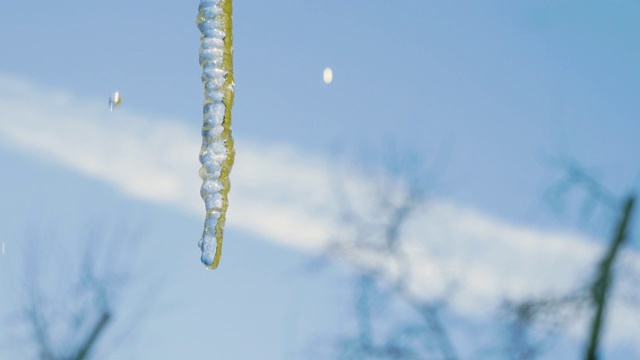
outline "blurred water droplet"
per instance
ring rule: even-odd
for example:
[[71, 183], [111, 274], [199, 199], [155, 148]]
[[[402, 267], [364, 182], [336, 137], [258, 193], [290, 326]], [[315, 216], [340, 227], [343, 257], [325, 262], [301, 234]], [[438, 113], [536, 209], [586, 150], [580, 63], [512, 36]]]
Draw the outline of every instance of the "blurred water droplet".
[[328, 67], [324, 69], [323, 76], [323, 80], [325, 84], [329, 84], [332, 82], [333, 78], [333, 72], [331, 68]]
[[121, 102], [121, 97], [119, 92], [118, 91], [114, 91], [116, 92], [112, 93], [109, 99], [109, 103], [110, 111], [113, 111], [114, 108], [120, 106]]

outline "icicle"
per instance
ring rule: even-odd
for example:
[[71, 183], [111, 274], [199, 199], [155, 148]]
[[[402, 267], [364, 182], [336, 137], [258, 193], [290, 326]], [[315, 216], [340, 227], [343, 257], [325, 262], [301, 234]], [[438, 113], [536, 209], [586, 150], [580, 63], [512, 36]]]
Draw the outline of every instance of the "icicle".
[[224, 225], [228, 203], [228, 194], [230, 187], [229, 174], [233, 164], [235, 152], [231, 135], [231, 112], [234, 96], [234, 87], [232, 57], [232, 7], [231, 0], [201, 0], [196, 23], [201, 33], [201, 45], [199, 51], [199, 60], [203, 70], [202, 79], [204, 86], [203, 126], [202, 131], [203, 140], [200, 155], [201, 168], [200, 175], [202, 179], [201, 196], [205, 202], [206, 214], [203, 235], [198, 245], [202, 252], [201, 261], [210, 269], [215, 269], [219, 264], [222, 247]]

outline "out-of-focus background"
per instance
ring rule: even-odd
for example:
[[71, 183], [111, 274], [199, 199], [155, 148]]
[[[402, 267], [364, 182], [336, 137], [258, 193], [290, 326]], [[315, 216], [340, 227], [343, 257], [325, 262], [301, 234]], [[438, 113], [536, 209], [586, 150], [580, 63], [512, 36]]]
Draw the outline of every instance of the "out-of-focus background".
[[[222, 259], [219, 269], [208, 272], [199, 261], [198, 243], [204, 220], [204, 205], [199, 197], [198, 158], [203, 95], [198, 58], [197, 1], [38, 1], [0, 3], [0, 324], [0, 359], [189, 359], [203, 356], [222, 359], [582, 359], [592, 352], [604, 359], [640, 359], [640, 256], [633, 193], [639, 186], [640, 5], [634, 2], [504, 1], [485, 3], [298, 1], [234, 1], [235, 93], [232, 127], [237, 149]], [[107, 99], [117, 89], [123, 104], [110, 113]], [[332, 82], [322, 81], [325, 67], [333, 70]]]

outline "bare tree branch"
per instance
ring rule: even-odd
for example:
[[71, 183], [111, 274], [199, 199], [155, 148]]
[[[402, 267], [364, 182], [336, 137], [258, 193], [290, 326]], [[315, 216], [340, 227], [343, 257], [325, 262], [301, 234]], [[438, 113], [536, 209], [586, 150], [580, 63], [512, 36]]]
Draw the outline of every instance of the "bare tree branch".
[[[547, 335], [569, 322], [568, 318], [559, 315], [571, 309], [577, 314], [583, 312], [589, 308], [593, 309], [593, 317], [591, 321], [588, 340], [586, 344], [585, 359], [590, 360], [596, 360], [608, 300], [613, 282], [613, 271], [616, 265], [616, 260], [625, 242], [635, 199], [635, 195], [629, 195], [622, 204], [614, 234], [606, 252], [597, 266], [596, 276], [593, 281], [570, 292], [563, 296], [530, 301], [526, 300], [522, 302], [509, 305], [509, 312], [514, 315], [511, 350], [515, 354], [526, 354], [526, 358], [534, 359], [539, 354], [535, 350], [541, 348], [541, 343], [532, 344], [527, 335], [531, 327], [540, 325], [545, 318], [552, 319], [552, 323], [546, 325], [546, 331]], [[574, 187], [582, 188], [586, 194], [585, 203], [591, 202], [590, 208], [596, 205], [603, 205], [608, 209], [616, 209], [619, 203], [619, 199], [573, 161], [563, 162], [565, 173], [563, 180], [554, 187], [554, 193], [558, 198]]]
[[[413, 269], [402, 231], [417, 210], [426, 204], [425, 177], [416, 176], [415, 166], [409, 172], [401, 167], [398, 161], [391, 161], [392, 171], [366, 172], [365, 178], [374, 180], [355, 190], [370, 194], [367, 206], [352, 203], [352, 189], [339, 179], [333, 179], [334, 191], [343, 228], [347, 229], [342, 236], [337, 236], [327, 250], [335, 256], [347, 259], [358, 267], [357, 296], [355, 311], [358, 327], [358, 336], [351, 340], [342, 342], [342, 358], [409, 359], [419, 359], [432, 358], [454, 360], [459, 359], [441, 316], [441, 311], [445, 306], [446, 301], [418, 299], [409, 291], [413, 275]], [[375, 334], [376, 315], [371, 309], [372, 300], [380, 295], [381, 291], [400, 302], [416, 316], [414, 320], [400, 324], [386, 334]], [[389, 268], [393, 274], [391, 278]]]
[[[25, 290], [21, 321], [31, 331], [27, 335], [38, 350], [38, 358], [49, 360], [87, 360], [95, 357], [97, 348], [107, 342], [110, 351], [123, 339], [116, 333], [110, 330], [117, 324], [115, 314], [120, 312], [118, 300], [126, 286], [138, 239], [120, 223], [108, 229], [104, 223], [87, 227], [87, 237], [75, 239], [71, 238], [58, 239], [53, 236], [34, 235], [32, 230], [27, 242], [24, 263]], [[100, 356], [105, 357], [105, 351], [100, 351]], [[127, 332], [131, 325], [122, 331]]]
[[82, 342], [83, 344], [74, 358], [76, 360], [85, 360], [89, 355], [91, 350], [105, 328], [110, 319], [110, 312], [104, 312], [98, 321], [86, 340]]
[[607, 301], [613, 280], [612, 273], [612, 266], [614, 265], [616, 257], [623, 244], [628, 237], [627, 232], [635, 200], [635, 195], [629, 195], [624, 203], [621, 217], [618, 223], [610, 246], [600, 263], [598, 275], [592, 286], [591, 292], [592, 300], [595, 309], [595, 313], [592, 322], [589, 340], [585, 357], [588, 360], [594, 360], [598, 359], [598, 350], [601, 331], [604, 321], [604, 315], [606, 308]]

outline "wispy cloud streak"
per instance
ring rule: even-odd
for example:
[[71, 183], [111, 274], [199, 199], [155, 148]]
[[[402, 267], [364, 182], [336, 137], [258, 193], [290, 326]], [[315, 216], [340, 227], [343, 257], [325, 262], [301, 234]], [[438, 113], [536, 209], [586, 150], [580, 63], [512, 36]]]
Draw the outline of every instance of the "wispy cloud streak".
[[[97, 178], [135, 198], [168, 204], [203, 218], [204, 208], [199, 196], [198, 155], [200, 144], [199, 124], [186, 126], [176, 121], [141, 116], [127, 111], [126, 107], [110, 113], [106, 101], [85, 101], [63, 91], [46, 89], [17, 78], [0, 74], [0, 143], [3, 147], [53, 161], [87, 176]], [[406, 230], [418, 274], [412, 286], [415, 293], [425, 297], [443, 290], [444, 273], [459, 282], [461, 291], [454, 305], [461, 313], [480, 315], [505, 296], [516, 298], [565, 290], [572, 285], [589, 278], [592, 264], [600, 255], [602, 247], [584, 237], [517, 226], [479, 212], [440, 200], [426, 208]], [[239, 136], [236, 161], [232, 175], [228, 225], [252, 232], [266, 239], [308, 251], [321, 251], [335, 232], [333, 193], [328, 175], [331, 169], [328, 159], [310, 155], [286, 145], [245, 141]], [[629, 319], [630, 308], [620, 305], [614, 312], [613, 339], [622, 340], [640, 332], [640, 323]], [[352, 185], [366, 187], [368, 182], [359, 173], [344, 174]], [[629, 263], [640, 263], [637, 253], [627, 253]]]

